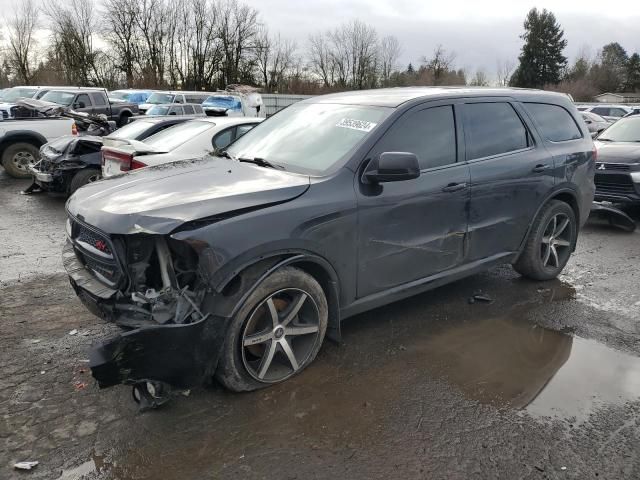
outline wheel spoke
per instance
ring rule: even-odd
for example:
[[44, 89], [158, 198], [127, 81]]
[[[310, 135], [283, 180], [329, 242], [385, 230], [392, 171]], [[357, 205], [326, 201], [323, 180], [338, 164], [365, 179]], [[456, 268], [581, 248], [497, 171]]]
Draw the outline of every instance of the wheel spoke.
[[269, 345], [268, 350], [262, 358], [258, 372], [258, 378], [263, 379], [269, 368], [273, 360], [274, 356], [276, 350], [277, 342], [272, 340]]
[[560, 239], [556, 239], [555, 241], [555, 245], [558, 246], [566, 247], [570, 246], [570, 242], [568, 240]]
[[557, 268], [559, 265], [559, 260], [557, 251], [554, 245], [551, 245], [549, 249], [550, 249], [551, 255], [553, 257], [555, 266]]
[[273, 300], [273, 296], [267, 300], [266, 304], [267, 304], [272, 321], [273, 328], [277, 327], [279, 323], [279, 318], [278, 313]]
[[544, 236], [542, 239], [542, 243], [545, 244], [549, 244], [550, 242], [550, 236]]
[[273, 338], [273, 331], [265, 331], [260, 333], [251, 335], [245, 337], [243, 344], [245, 346], [249, 346], [264, 343]]
[[292, 306], [284, 320], [282, 322], [282, 326], [287, 326], [297, 315], [307, 298], [307, 294], [303, 293], [302, 292], [294, 304], [292, 301]]
[[285, 330], [285, 335], [290, 335], [294, 336], [305, 335], [319, 332], [319, 327], [316, 325], [311, 325], [309, 326], [301, 326], [287, 327]]
[[553, 237], [557, 237], [565, 230], [569, 223], [569, 218], [565, 218], [560, 224], [554, 231], [553, 235], [555, 236]]
[[281, 339], [280, 344], [290, 363], [294, 371], [297, 371], [299, 368], [297, 360], [291, 347], [291, 346], [286, 339]]
[[545, 253], [543, 256], [543, 266], [547, 266], [550, 258], [552, 245], [548, 245]]

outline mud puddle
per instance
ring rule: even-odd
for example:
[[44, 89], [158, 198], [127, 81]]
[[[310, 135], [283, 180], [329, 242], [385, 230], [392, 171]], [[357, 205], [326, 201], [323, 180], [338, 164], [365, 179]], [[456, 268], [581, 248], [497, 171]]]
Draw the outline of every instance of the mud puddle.
[[524, 321], [505, 317], [467, 324], [453, 328], [435, 336], [423, 345], [416, 346], [416, 357], [434, 374], [442, 377], [462, 391], [466, 397], [497, 406], [523, 410], [533, 415], [580, 420], [585, 420], [599, 408], [640, 399], [640, 358], [611, 349], [597, 342], [546, 329]]

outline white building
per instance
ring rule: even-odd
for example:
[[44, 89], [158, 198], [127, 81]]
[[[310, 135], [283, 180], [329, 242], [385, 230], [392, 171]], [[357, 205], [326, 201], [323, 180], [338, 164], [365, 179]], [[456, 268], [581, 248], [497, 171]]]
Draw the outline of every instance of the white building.
[[606, 93], [601, 94], [594, 97], [594, 101], [601, 103], [614, 104], [627, 103], [631, 103], [635, 104], [640, 103], [640, 93], [610, 93], [606, 92]]

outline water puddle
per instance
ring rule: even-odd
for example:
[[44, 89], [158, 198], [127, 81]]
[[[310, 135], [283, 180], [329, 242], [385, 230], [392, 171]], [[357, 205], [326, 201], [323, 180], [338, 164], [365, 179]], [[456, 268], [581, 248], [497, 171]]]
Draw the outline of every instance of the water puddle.
[[434, 336], [422, 348], [430, 371], [458, 387], [467, 397], [498, 406], [524, 410], [536, 416], [549, 416], [584, 420], [600, 407], [640, 399], [640, 358], [611, 349], [597, 342], [546, 329], [525, 321], [499, 318], [469, 323], [446, 330]]

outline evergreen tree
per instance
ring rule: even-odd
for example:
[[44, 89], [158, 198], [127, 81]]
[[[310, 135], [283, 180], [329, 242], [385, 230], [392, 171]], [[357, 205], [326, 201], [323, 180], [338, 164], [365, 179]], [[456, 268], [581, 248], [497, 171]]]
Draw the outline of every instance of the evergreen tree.
[[638, 53], [634, 53], [629, 59], [626, 66], [626, 90], [632, 92], [640, 91], [640, 56]]
[[413, 63], [409, 63], [408, 67], [407, 68], [407, 74], [412, 75], [415, 73], [415, 70], [412, 64]]
[[511, 84], [518, 87], [541, 88], [548, 84], [559, 84], [568, 59], [563, 55], [563, 51], [567, 44], [562, 29], [553, 13], [544, 9], [540, 11], [534, 7], [527, 15], [524, 24], [525, 33], [520, 37], [525, 41], [519, 58], [519, 65], [511, 79]]

